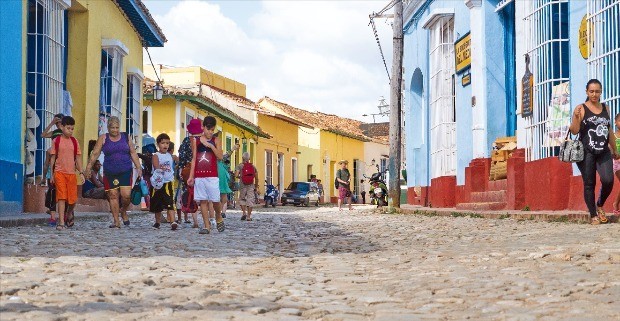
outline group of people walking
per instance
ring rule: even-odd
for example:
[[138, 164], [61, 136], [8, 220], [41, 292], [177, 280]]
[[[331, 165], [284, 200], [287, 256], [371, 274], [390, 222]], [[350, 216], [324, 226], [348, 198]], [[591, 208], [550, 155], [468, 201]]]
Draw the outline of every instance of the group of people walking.
[[[198, 228], [197, 209], [201, 211], [203, 222], [199, 234], [209, 234], [214, 226], [220, 233], [225, 230], [224, 218], [232, 183], [239, 178], [239, 203], [242, 209], [242, 220], [251, 221], [259, 182], [257, 169], [250, 161], [250, 155], [246, 152], [242, 154], [243, 163], [238, 165], [233, 173], [229, 173], [230, 154], [240, 148], [237, 141], [233, 149], [224, 153], [220, 139], [215, 131], [216, 119], [210, 116], [203, 120], [193, 119], [187, 126], [188, 135], [179, 147], [179, 157], [173, 156], [173, 144], [167, 134], [163, 133], [156, 138], [156, 151], [139, 157], [134, 144], [127, 134], [120, 131], [120, 121], [118, 117], [110, 117], [107, 124], [108, 132], [98, 138], [85, 168], [82, 167], [82, 153], [78, 142], [73, 136], [75, 121], [72, 117], [58, 114], [42, 133], [43, 138], [52, 138], [53, 142], [47, 153], [44, 174], [55, 194], [46, 194], [46, 204], [50, 209], [51, 219], [59, 230], [73, 226], [77, 193], [78, 177], [88, 177], [94, 192], [106, 193], [113, 219], [112, 228], [131, 225], [127, 214], [134, 177], [145, 179], [149, 186], [149, 211], [155, 214], [154, 228], [160, 228], [162, 221], [161, 213], [165, 211], [172, 230], [177, 229], [181, 219], [180, 207], [186, 212], [193, 215], [193, 227]], [[584, 189], [584, 199], [594, 225], [607, 223], [608, 219], [603, 207], [613, 188], [615, 175], [620, 181], [620, 114], [615, 115], [616, 132], [612, 131], [609, 106], [601, 102], [602, 85], [600, 81], [593, 79], [586, 84], [587, 101], [575, 107], [569, 129], [572, 134], [578, 134], [583, 147], [583, 159], [576, 162], [582, 176]], [[336, 176], [336, 186], [339, 191], [338, 206], [341, 211], [343, 203], [351, 197], [349, 173], [346, 160], [342, 160]], [[614, 215], [620, 215], [620, 193], [613, 203]], [[599, 197], [595, 199], [596, 172], [600, 176], [601, 186]], [[105, 156], [103, 164], [103, 178], [98, 175], [99, 168], [98, 158], [102, 152]], [[58, 213], [58, 221], [54, 220], [56, 209]], [[144, 164], [144, 176], [140, 157]], [[50, 131], [55, 124], [58, 129]], [[180, 216], [175, 222], [175, 214]]]
[[[185, 222], [189, 223], [187, 216], [188, 212], [193, 215], [193, 228], [199, 228], [197, 214], [198, 206], [202, 214], [203, 224], [199, 234], [209, 234], [214, 227], [221, 233], [225, 230], [224, 219], [227, 201], [237, 178], [241, 181], [239, 203], [243, 211], [242, 220], [251, 221], [252, 210], [258, 185], [258, 173], [247, 152], [242, 155], [243, 163], [237, 166], [234, 173], [229, 172], [230, 154], [240, 148], [237, 142], [231, 151], [224, 153], [218, 136], [215, 132], [216, 118], [208, 116], [201, 122], [197, 119], [191, 120], [187, 127], [188, 135], [179, 148], [179, 157], [173, 155], [174, 145], [167, 134], [163, 133], [156, 137], [156, 147], [154, 152], [146, 150], [139, 156], [135, 146], [126, 133], [120, 131], [120, 121], [118, 117], [109, 117], [107, 126], [109, 132], [99, 137], [90, 155], [87, 165], [83, 169], [80, 145], [73, 136], [75, 121], [71, 116], [56, 115], [49, 127], [44, 131], [43, 136], [53, 138], [45, 168], [50, 187], [55, 193], [49, 203], [51, 220], [59, 231], [74, 225], [74, 210], [77, 200], [78, 176], [90, 177], [88, 181], [97, 188], [102, 188], [92, 179], [101, 180], [112, 212], [113, 222], [109, 228], [119, 228], [131, 225], [127, 214], [134, 178], [147, 181], [149, 190], [147, 199], [149, 210], [155, 217], [153, 228], [159, 229], [162, 222], [162, 212], [166, 211], [166, 219], [171, 225], [171, 230], [176, 230], [181, 222], [181, 207], [186, 215]], [[93, 173], [100, 165], [98, 158], [102, 152], [104, 156], [102, 179]], [[57, 126], [57, 130], [49, 132], [53, 124]], [[56, 208], [59, 214], [56, 222], [54, 213]], [[179, 218], [175, 222], [175, 214], [179, 214]]]

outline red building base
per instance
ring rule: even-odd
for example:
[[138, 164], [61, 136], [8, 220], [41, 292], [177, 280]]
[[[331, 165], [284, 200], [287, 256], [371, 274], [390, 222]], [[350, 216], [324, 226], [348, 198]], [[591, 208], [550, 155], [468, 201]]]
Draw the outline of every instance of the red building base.
[[[474, 159], [465, 170], [465, 184], [457, 186], [455, 176], [439, 177], [431, 180], [431, 187], [421, 187], [422, 195], [417, 195], [412, 187], [408, 189], [407, 203], [413, 205], [454, 208], [465, 210], [587, 210], [583, 196], [583, 184], [581, 176], [573, 176], [572, 164], [559, 161], [555, 156], [535, 161], [525, 162], [525, 153], [523, 149], [514, 151], [507, 165], [507, 179], [493, 181], [489, 181], [490, 166], [491, 162], [490, 158]], [[614, 188], [604, 207], [607, 212], [613, 211], [613, 203], [620, 190], [619, 184], [614, 184]], [[600, 183], [597, 176], [597, 195], [600, 188]]]

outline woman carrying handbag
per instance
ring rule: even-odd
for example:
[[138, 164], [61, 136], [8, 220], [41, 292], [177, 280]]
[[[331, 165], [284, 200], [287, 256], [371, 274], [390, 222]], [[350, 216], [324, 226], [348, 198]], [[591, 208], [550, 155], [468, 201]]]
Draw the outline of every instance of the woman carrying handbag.
[[[587, 98], [585, 103], [579, 105], [575, 108], [569, 129], [572, 134], [578, 134], [583, 146], [584, 153], [583, 160], [576, 163], [581, 173], [584, 187], [584, 199], [591, 217], [591, 224], [596, 225], [609, 222], [603, 209], [604, 204], [612, 190], [614, 181], [613, 166], [613, 159], [619, 159], [615, 144], [615, 141], [610, 133], [611, 125], [609, 107], [600, 102], [602, 90], [602, 84], [597, 79], [592, 79], [587, 83], [586, 90]], [[600, 175], [601, 187], [599, 198], [595, 201], [596, 172]]]

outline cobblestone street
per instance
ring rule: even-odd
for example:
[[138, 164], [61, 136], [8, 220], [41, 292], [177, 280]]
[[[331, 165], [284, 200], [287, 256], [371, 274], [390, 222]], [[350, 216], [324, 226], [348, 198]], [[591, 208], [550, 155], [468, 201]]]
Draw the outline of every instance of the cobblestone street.
[[410, 215], [382, 215], [363, 210], [339, 212], [333, 208], [306, 208], [280, 207], [275, 209], [258, 209], [252, 222], [239, 221], [240, 211], [229, 212], [226, 232], [201, 235], [188, 224], [173, 232], [164, 224], [162, 230], [152, 230], [152, 215], [132, 215], [131, 228], [108, 229], [109, 220], [81, 220], [78, 214], [75, 228], [60, 232], [44, 226], [0, 229], [0, 311], [2, 320], [244, 320], [570, 320], [620, 320], [620, 224], [593, 226], [582, 224]]

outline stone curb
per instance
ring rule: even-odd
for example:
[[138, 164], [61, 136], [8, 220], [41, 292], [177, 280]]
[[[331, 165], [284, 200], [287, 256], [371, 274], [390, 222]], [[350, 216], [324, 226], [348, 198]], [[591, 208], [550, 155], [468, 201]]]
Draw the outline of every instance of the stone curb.
[[[586, 212], [577, 212], [559, 211], [555, 212], [515, 211], [464, 211], [451, 208], [426, 208], [422, 207], [416, 208], [400, 208], [400, 214], [413, 214], [429, 216], [458, 217], [487, 218], [485, 219], [505, 219], [526, 220], [550, 222], [590, 223], [590, 215]], [[611, 216], [609, 221], [617, 222], [617, 217]]]
[[[0, 217], [0, 228], [9, 228], [14, 227], [29, 226], [48, 225], [49, 221], [49, 214], [31, 214], [25, 213], [10, 216]], [[111, 213], [107, 212], [93, 212], [89, 213], [76, 213], [76, 219], [80, 220], [84, 219], [88, 220], [99, 219], [104, 219], [109, 218], [111, 221]], [[128, 212], [129, 217], [133, 216], [144, 215], [149, 214], [149, 212]]]

